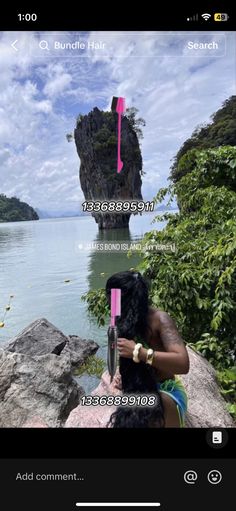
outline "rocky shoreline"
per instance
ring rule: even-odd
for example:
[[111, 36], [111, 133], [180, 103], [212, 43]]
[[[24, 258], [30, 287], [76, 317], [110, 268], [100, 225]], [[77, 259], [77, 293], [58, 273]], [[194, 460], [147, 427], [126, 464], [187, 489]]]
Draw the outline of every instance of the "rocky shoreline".
[[[92, 340], [85, 340], [76, 335], [66, 336], [46, 319], [42, 318], [33, 322], [11, 341], [4, 349], [0, 349], [0, 427], [47, 427], [57, 428], [62, 427], [70, 428], [97, 427], [106, 427], [114, 407], [108, 406], [83, 406], [79, 404], [81, 398], [84, 394], [84, 390], [78, 383], [73, 375], [74, 370], [84, 364], [88, 358], [96, 353], [99, 347], [97, 343]], [[214, 369], [204, 358], [188, 348], [190, 359], [190, 373], [181, 377], [188, 393], [188, 411], [186, 427], [235, 427], [233, 420], [227, 410], [225, 400], [221, 396]], [[121, 392], [114, 384], [110, 384], [107, 370], [103, 375], [99, 384], [92, 394], [97, 395], [116, 395]]]
[[43, 317], [33, 322], [11, 341], [9, 345], [0, 351], [0, 427], [24, 427], [28, 424], [36, 423], [50, 427], [63, 427], [71, 411], [78, 405], [80, 397], [84, 394], [84, 390], [73, 377], [73, 369], [83, 364], [89, 356], [95, 354], [99, 346], [94, 341], [82, 339], [74, 335], [68, 337]]

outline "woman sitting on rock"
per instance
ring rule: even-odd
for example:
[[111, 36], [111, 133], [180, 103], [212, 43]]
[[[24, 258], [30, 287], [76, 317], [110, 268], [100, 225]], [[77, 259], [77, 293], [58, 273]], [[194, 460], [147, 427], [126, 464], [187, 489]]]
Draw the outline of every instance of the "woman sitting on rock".
[[146, 282], [139, 272], [126, 271], [115, 274], [108, 279], [106, 286], [107, 299], [110, 303], [111, 288], [121, 288], [121, 315], [116, 322], [119, 336], [118, 343], [118, 349], [120, 357], [120, 386], [124, 394], [129, 394], [156, 395], [155, 406], [144, 407], [140, 406], [120, 407], [111, 415], [110, 426], [117, 428], [183, 427], [187, 406], [187, 396], [184, 388], [180, 381], [175, 375], [189, 373], [189, 360], [187, 351], [174, 322], [166, 312], [158, 310], [148, 304], [148, 288]]

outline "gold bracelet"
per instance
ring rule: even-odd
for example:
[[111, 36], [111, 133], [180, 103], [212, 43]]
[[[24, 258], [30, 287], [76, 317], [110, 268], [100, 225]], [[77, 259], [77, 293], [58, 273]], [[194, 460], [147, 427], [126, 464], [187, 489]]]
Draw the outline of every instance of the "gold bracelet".
[[148, 349], [147, 351], [146, 362], [147, 364], [152, 365], [153, 361], [154, 352], [153, 349]]

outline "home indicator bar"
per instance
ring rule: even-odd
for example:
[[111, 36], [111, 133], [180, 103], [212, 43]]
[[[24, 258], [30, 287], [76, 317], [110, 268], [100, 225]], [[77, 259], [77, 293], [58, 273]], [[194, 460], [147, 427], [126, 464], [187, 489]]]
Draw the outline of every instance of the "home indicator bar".
[[151, 508], [160, 507], [161, 504], [157, 502], [147, 502], [149, 503], [141, 502], [103, 502], [99, 503], [93, 502], [82, 502], [84, 503], [77, 502], [75, 506], [83, 508], [88, 507], [97, 507], [95, 508], [104, 507], [132, 507], [132, 508], [136, 507], [140, 507], [144, 508], [146, 507]]

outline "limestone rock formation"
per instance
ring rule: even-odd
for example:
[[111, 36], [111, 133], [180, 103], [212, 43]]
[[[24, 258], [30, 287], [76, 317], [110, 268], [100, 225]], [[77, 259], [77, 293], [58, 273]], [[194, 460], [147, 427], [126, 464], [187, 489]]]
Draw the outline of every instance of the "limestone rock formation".
[[[126, 200], [142, 200], [141, 187], [142, 182], [140, 175], [142, 168], [142, 159], [137, 136], [128, 119], [124, 115], [122, 119], [121, 142], [121, 158], [124, 164], [122, 171], [118, 175], [117, 170], [117, 113], [100, 111], [98, 108], [94, 108], [88, 115], [80, 116], [74, 134], [76, 147], [80, 160], [80, 180], [82, 189], [86, 200]], [[130, 213], [99, 213], [92, 213], [100, 229], [119, 228], [128, 227], [130, 217]]]

